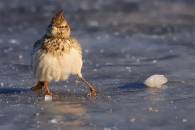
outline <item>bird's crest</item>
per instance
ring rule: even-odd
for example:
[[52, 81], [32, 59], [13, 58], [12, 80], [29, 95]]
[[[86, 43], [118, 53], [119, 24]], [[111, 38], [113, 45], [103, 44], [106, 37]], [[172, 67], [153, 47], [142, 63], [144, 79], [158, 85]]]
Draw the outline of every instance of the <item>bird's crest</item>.
[[58, 26], [64, 22], [65, 20], [63, 10], [59, 11], [53, 16], [52, 21], [51, 20], [52, 25]]

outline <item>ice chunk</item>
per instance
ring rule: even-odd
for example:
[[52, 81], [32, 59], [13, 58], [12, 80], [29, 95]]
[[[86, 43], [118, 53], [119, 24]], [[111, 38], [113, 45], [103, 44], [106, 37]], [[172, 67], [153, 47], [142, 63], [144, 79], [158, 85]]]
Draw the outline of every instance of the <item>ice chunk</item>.
[[9, 43], [18, 45], [19, 43], [20, 42], [16, 39], [11, 39], [10, 38]]
[[147, 109], [151, 112], [159, 112], [159, 110], [152, 107], [150, 107]]
[[50, 95], [45, 95], [45, 101], [52, 101], [52, 96]]
[[89, 53], [89, 50], [87, 49], [84, 50], [85, 53]]
[[104, 53], [105, 52], [104, 49], [100, 49], [100, 53]]
[[39, 116], [41, 114], [39, 113], [35, 113], [36, 116]]
[[184, 118], [183, 120], [182, 118], [182, 122], [185, 123], [188, 121], [188, 120]]
[[93, 21], [89, 21], [88, 25], [89, 23], [89, 26], [94, 27], [98, 27], [99, 25], [98, 21], [92, 20]]
[[149, 87], [157, 88], [161, 88], [163, 84], [167, 83], [168, 81], [168, 79], [163, 75], [153, 75], [151, 76], [145, 80], [144, 84]]
[[52, 119], [51, 118], [50, 123], [54, 124], [58, 123], [57, 119]]
[[111, 130], [111, 128], [104, 128], [104, 130]]
[[131, 118], [129, 121], [132, 123], [133, 123], [137, 120], [135, 118]]
[[4, 85], [3, 81], [2, 83], [1, 81], [0, 86], [3, 87]]
[[19, 54], [18, 57], [19, 59], [23, 59], [23, 55]]

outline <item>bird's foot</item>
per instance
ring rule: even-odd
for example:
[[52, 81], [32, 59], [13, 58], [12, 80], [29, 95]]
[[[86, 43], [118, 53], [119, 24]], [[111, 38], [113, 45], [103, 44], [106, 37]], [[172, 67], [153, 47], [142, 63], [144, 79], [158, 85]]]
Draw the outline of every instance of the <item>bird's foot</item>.
[[54, 94], [50, 91], [45, 91], [44, 95], [46, 95], [53, 96]]
[[42, 88], [43, 86], [39, 84], [36, 85], [32, 87], [31, 88], [32, 91], [37, 91], [42, 90]]
[[88, 94], [89, 97], [96, 97], [97, 96], [97, 92], [95, 88], [90, 88], [90, 92]]

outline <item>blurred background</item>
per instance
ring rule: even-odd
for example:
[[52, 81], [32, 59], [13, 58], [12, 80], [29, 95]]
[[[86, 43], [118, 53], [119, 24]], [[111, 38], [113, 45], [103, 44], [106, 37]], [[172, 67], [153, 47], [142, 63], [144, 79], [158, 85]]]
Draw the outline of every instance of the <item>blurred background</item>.
[[[44, 34], [46, 28], [55, 12], [63, 8], [66, 17], [71, 25], [72, 29], [73, 35], [80, 37], [87, 37], [90, 35], [96, 39], [89, 44], [97, 44], [98, 38], [103, 40], [108, 36], [116, 38], [119, 37], [125, 40], [133, 36], [139, 35], [145, 35], [145, 37], [152, 36], [154, 38], [162, 40], [168, 40], [169, 44], [177, 44], [185, 46], [193, 46], [194, 35], [194, 7], [195, 5], [193, 0], [150, 0], [146, 1], [142, 0], [124, 0], [120, 1], [116, 0], [107, 0], [109, 1], [99, 0], [94, 1], [88, 0], [27, 0], [1, 0], [0, 5], [1, 43], [5, 43], [1, 47], [2, 50], [13, 42], [20, 44], [23, 46], [12, 45], [15, 53], [20, 54], [26, 58], [22, 61], [13, 61], [11, 62], [29, 63], [29, 57], [27, 58], [23, 53], [27, 54], [31, 48], [32, 44]], [[7, 57], [11, 56], [14, 60], [18, 60], [16, 55], [12, 55], [3, 53], [2, 56]], [[115, 48], [109, 43], [110, 48]], [[114, 53], [119, 53], [120, 49], [117, 51]], [[11, 61], [1, 61], [4, 63]], [[157, 42], [160, 48], [161, 44]], [[126, 42], [122, 42], [121, 44]]]
[[[1, 0], [0, 3], [0, 105], [0, 129], [4, 130], [39, 129], [44, 129], [51, 130], [55, 129], [86, 130], [127, 130], [132, 129], [136, 130], [140, 129], [163, 130], [192, 130], [195, 128], [194, 121], [195, 107], [194, 103], [195, 99], [195, 50], [195, 0], [80, 0]], [[32, 75], [31, 62], [31, 52], [34, 42], [43, 36], [52, 16], [60, 9], [64, 9], [65, 17], [70, 23], [72, 30], [72, 35], [76, 37], [80, 42], [84, 53], [84, 65], [83, 72], [86, 78], [96, 85], [100, 94], [95, 103], [90, 102], [85, 96], [86, 90], [74, 83], [74, 78], [70, 78], [68, 82], [53, 83], [51, 86], [52, 90], [60, 96], [60, 100], [48, 104], [42, 101], [45, 99], [34, 94], [28, 90], [35, 82]], [[149, 76], [156, 73], [166, 75], [170, 81], [165, 89], [159, 90], [149, 90], [143, 85], [143, 81]]]

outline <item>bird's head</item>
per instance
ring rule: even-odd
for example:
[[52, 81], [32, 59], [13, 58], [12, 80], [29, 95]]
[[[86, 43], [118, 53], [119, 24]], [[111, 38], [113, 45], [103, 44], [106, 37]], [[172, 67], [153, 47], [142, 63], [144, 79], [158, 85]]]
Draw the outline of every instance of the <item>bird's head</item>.
[[69, 26], [66, 20], [65, 20], [63, 11], [60, 11], [56, 13], [53, 17], [50, 24], [47, 29], [46, 35], [50, 37], [54, 37], [65, 38], [69, 38], [70, 36], [71, 31]]

